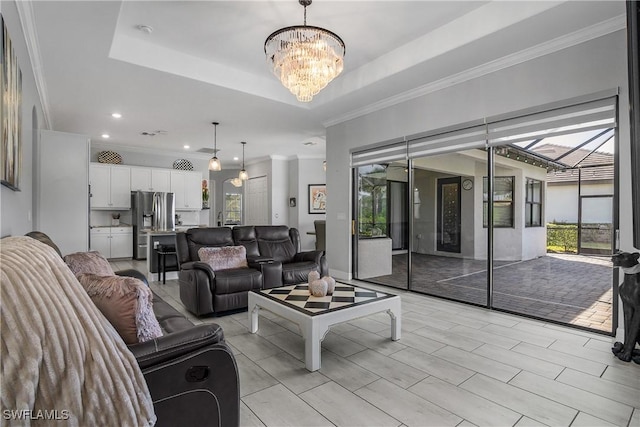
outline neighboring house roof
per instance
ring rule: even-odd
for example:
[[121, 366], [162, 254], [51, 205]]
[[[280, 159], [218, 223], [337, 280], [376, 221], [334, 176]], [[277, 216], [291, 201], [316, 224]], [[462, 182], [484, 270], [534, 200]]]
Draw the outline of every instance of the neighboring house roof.
[[[569, 166], [566, 170], [549, 171], [547, 175], [547, 183], [577, 182], [579, 174], [578, 168], [582, 169], [580, 174], [582, 182], [607, 181], [612, 181], [614, 177], [614, 159], [612, 154], [584, 149], [578, 149], [557, 160]], [[531, 151], [549, 158], [557, 159], [568, 152], [573, 148], [554, 144], [545, 144], [539, 146], [533, 147]]]

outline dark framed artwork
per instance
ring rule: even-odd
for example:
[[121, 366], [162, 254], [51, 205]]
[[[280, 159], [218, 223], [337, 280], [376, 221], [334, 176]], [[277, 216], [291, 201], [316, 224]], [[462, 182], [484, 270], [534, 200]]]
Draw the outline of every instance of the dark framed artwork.
[[297, 202], [295, 197], [291, 197], [289, 200], [289, 207], [295, 207], [297, 206]]
[[308, 214], [326, 214], [326, 184], [311, 184], [308, 186], [309, 208]]
[[9, 34], [2, 15], [0, 15], [2, 29], [0, 43], [0, 90], [2, 94], [0, 105], [0, 119], [1, 129], [0, 152], [1, 156], [0, 167], [0, 182], [15, 191], [19, 191], [19, 183], [22, 159], [22, 75]]

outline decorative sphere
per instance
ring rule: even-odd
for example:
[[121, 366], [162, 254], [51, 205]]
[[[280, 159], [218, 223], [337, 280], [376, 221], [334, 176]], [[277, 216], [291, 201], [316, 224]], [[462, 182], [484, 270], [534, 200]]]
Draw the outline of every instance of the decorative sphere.
[[316, 280], [320, 279], [320, 273], [314, 270], [315, 271], [311, 271], [308, 275], [308, 283], [310, 283]]
[[322, 279], [319, 279], [309, 283], [309, 288], [310, 294], [316, 297], [321, 297], [326, 296], [328, 286], [326, 281]]
[[329, 276], [325, 276], [321, 278], [323, 279], [322, 280], [326, 281], [328, 286], [327, 290], [327, 294], [330, 295], [332, 295], [334, 291], [336, 283], [335, 279]]

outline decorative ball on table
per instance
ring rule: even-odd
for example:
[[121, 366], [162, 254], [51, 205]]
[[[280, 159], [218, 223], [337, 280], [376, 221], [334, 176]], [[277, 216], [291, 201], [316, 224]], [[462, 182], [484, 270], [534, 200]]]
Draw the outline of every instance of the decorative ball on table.
[[334, 291], [336, 283], [335, 279], [329, 276], [325, 276], [321, 278], [327, 283], [328, 287], [327, 291], [327, 295], [332, 295]]
[[327, 295], [327, 293], [328, 285], [326, 281], [322, 279], [318, 279], [309, 283], [309, 290], [310, 294], [316, 297], [323, 297]]
[[309, 272], [307, 282], [310, 283], [316, 280], [320, 279], [320, 274], [318, 271], [312, 270], [314, 271]]

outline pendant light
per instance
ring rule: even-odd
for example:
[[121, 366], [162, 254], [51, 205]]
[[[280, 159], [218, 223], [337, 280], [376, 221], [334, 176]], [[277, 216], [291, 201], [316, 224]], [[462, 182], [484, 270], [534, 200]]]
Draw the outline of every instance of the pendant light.
[[221, 164], [218, 158], [217, 157], [217, 126], [220, 124], [217, 122], [211, 122], [214, 126], [214, 149], [213, 156], [210, 160], [209, 165], [209, 170], [212, 171], [221, 171]]
[[249, 179], [248, 173], [245, 169], [245, 148], [246, 142], [241, 142], [241, 143], [243, 147], [242, 164], [242, 168], [239, 174], [239, 179], [243, 181], [245, 181]]

